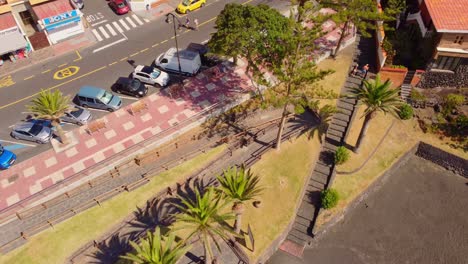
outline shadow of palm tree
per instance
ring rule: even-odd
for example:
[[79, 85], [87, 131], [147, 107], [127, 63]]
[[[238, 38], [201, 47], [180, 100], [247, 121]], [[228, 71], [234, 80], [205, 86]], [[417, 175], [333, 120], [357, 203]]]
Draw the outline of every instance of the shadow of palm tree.
[[91, 257], [95, 260], [89, 262], [95, 264], [106, 264], [113, 263], [117, 262], [120, 258], [120, 256], [125, 254], [133, 249], [129, 243], [132, 237], [130, 236], [120, 236], [120, 233], [117, 233], [109, 239], [104, 242], [98, 244], [97, 246], [98, 250], [94, 252]]
[[158, 226], [166, 227], [172, 224], [175, 220], [173, 215], [178, 210], [169, 202], [167, 198], [155, 198], [147, 202], [144, 208], [137, 207], [137, 209], [134, 213], [135, 219], [129, 222], [131, 229], [131, 233], [137, 233], [138, 235], [142, 235], [148, 230], [154, 230]]

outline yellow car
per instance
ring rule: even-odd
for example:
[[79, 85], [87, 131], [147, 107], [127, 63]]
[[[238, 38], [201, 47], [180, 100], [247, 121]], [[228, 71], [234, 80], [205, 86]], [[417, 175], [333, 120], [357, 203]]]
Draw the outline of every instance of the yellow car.
[[180, 13], [185, 14], [189, 12], [204, 6], [206, 4], [206, 0], [184, 0], [178, 5], [177, 10]]

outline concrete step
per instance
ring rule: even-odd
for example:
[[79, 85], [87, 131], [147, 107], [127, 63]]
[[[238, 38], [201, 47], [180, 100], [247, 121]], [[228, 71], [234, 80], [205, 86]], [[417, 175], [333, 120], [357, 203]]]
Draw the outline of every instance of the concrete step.
[[303, 240], [305, 242], [309, 241], [309, 239], [313, 238], [307, 232], [303, 232], [299, 230], [297, 230], [293, 228], [293, 230], [292, 228], [288, 234], [289, 235], [295, 236], [298, 240]]
[[353, 111], [353, 109], [349, 109], [349, 104], [348, 106], [347, 104], [348, 108], [339, 107], [339, 109], [337, 105], [338, 111], [338, 112], [343, 114], [346, 115], [351, 116]]
[[287, 239], [302, 246], [304, 246], [307, 242], [307, 241], [301, 238], [296, 237], [295, 235], [289, 234], [288, 233]]
[[291, 230], [295, 230], [301, 233], [303, 233], [307, 235], [308, 236], [310, 236], [308, 230], [308, 225], [304, 225], [294, 222]]
[[331, 171], [331, 167], [327, 166], [317, 163], [316, 164], [316, 165], [314, 169], [314, 171], [322, 173], [322, 174], [329, 175]]
[[347, 111], [352, 112], [354, 109], [354, 105], [352, 104], [340, 101], [339, 101], [336, 106], [338, 111], [344, 111], [342, 112]]
[[338, 137], [343, 137], [344, 135], [344, 133], [340, 131], [334, 130], [336, 129], [329, 128], [328, 131], [329, 134], [334, 135]]
[[295, 220], [295, 225], [297, 222], [297, 224], [309, 227], [311, 223], [311, 220], [313, 219], [308, 219], [298, 215], [296, 215]]
[[349, 122], [350, 118], [350, 116], [342, 113], [337, 113], [335, 114], [334, 114], [333, 118], [334, 118], [344, 121]]
[[302, 201], [296, 214], [306, 219], [312, 220], [314, 216], [316, 208], [315, 207], [310, 201]]
[[315, 180], [313, 181], [319, 182], [325, 184], [328, 180], [329, 174], [325, 174], [318, 171], [314, 171], [314, 172], [311, 177], [309, 181]]
[[330, 123], [345, 127], [347, 127], [348, 123], [348, 122], [336, 119], [332, 119], [332, 122]]
[[347, 98], [343, 97], [344, 98], [340, 98], [339, 101], [340, 102], [345, 102], [353, 105], [356, 104], [356, 99], [351, 98]]
[[329, 134], [327, 134], [325, 140], [326, 138], [326, 141], [333, 143], [341, 144], [339, 143], [341, 143], [343, 138], [339, 137]]
[[330, 124], [328, 129], [330, 130], [331, 129], [341, 132], [343, 132], [344, 133], [346, 129], [346, 127], [335, 124]]

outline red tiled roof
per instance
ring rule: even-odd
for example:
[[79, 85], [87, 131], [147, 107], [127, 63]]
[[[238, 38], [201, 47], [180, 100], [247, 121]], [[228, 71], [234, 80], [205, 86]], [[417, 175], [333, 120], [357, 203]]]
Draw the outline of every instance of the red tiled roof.
[[11, 13], [5, 13], [0, 15], [0, 31], [3, 30], [9, 29], [10, 28], [15, 27], [17, 26], [13, 16]]
[[72, 6], [70, 5], [69, 0], [56, 0], [48, 2], [41, 4], [32, 6], [35, 13], [40, 20], [46, 18], [64, 13], [73, 10]]
[[446, 31], [453, 32], [464, 31], [468, 31], [468, 0], [424, 0], [427, 7], [435, 27], [438, 32], [442, 32]]

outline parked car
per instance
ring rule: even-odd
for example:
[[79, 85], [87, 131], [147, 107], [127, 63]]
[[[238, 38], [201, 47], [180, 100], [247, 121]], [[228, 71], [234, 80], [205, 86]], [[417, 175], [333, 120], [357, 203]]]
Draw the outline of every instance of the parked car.
[[132, 74], [132, 78], [137, 79], [144, 83], [146, 83], [152, 85], [158, 84], [159, 86], [164, 87], [169, 83], [169, 78], [170, 80], [169, 74], [158, 69], [154, 67], [139, 65], [137, 66], [136, 66], [134, 71]]
[[185, 14], [189, 12], [199, 8], [205, 6], [206, 2], [206, 0], [184, 0], [178, 5], [177, 10], [180, 13]]
[[178, 57], [176, 48], [171, 48], [167, 51], [159, 55], [154, 62], [156, 66], [163, 70], [170, 72], [177, 73], [179, 72], [179, 60], [180, 62], [180, 69], [182, 74], [185, 75], [192, 76], [197, 74], [201, 67], [201, 58], [199, 53], [191, 50], [179, 50]]
[[126, 1], [124, 0], [110, 0], [109, 3], [109, 5], [118, 15], [122, 15], [127, 13], [131, 10], [130, 9]]
[[92, 117], [91, 112], [83, 108], [79, 107], [75, 107], [73, 110], [66, 112], [64, 116], [60, 119], [64, 122], [76, 124], [81, 126], [87, 123], [91, 120]]
[[82, 9], [84, 8], [84, 4], [83, 0], [70, 0], [71, 5], [76, 9]]
[[8, 150], [4, 149], [4, 148], [0, 143], [0, 169], [7, 169], [12, 166], [15, 162], [17, 157], [16, 156], [14, 153]]
[[145, 96], [148, 92], [148, 88], [143, 83], [136, 79], [132, 79], [123, 77], [120, 77], [112, 87], [112, 90], [116, 92], [121, 94], [125, 94], [137, 97], [141, 97]]
[[43, 144], [49, 142], [52, 137], [53, 133], [51, 128], [42, 124], [35, 122], [25, 122], [15, 125], [13, 128], [11, 135], [13, 138], [36, 142], [36, 143]]
[[122, 102], [119, 96], [115, 95], [112, 93], [103, 89], [91, 86], [84, 86], [80, 88], [80, 89], [76, 97], [78, 105], [85, 108], [89, 107], [106, 110], [112, 112], [119, 109], [122, 105]]

